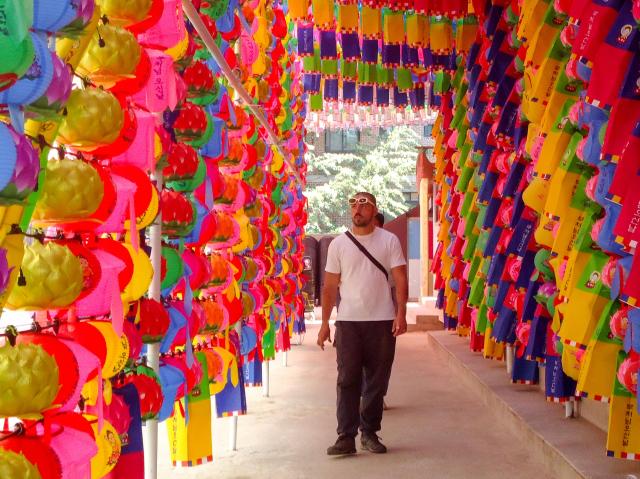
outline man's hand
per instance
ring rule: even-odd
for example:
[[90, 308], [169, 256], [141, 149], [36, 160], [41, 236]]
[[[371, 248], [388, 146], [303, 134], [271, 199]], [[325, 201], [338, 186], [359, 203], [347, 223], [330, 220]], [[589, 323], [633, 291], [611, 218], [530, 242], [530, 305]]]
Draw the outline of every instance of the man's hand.
[[407, 332], [407, 325], [406, 316], [402, 315], [404, 316], [397, 316], [393, 323], [392, 332], [394, 337], [396, 337]]
[[327, 324], [323, 323], [319, 330], [318, 335], [317, 343], [319, 347], [323, 350], [324, 350], [324, 345], [325, 341], [329, 341], [330, 344], [331, 342], [331, 336], [330, 327], [328, 323]]

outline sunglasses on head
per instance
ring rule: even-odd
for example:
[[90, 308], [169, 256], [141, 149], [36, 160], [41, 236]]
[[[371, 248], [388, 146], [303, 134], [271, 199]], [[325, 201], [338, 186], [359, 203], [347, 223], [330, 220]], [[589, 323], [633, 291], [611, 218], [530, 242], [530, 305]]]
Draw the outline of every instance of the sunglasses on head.
[[366, 204], [370, 204], [375, 207], [375, 204], [369, 199], [365, 197], [361, 197], [359, 198], [350, 198], [348, 201], [349, 205], [354, 206], [358, 205], [358, 204], [362, 205]]

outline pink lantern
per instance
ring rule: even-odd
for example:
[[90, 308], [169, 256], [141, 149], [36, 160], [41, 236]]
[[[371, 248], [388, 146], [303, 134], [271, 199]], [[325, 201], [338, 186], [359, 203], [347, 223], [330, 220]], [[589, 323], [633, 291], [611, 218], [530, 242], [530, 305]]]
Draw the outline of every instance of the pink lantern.
[[[0, 168], [0, 181], [2, 185], [2, 177], [9, 173], [8, 181], [0, 192], [0, 205], [7, 204], [21, 203], [36, 188], [40, 166], [38, 154], [29, 139], [17, 133], [11, 126], [0, 123], [0, 136], [0, 149], [5, 150], [0, 155], [0, 163], [5, 163]], [[4, 155], [10, 157], [5, 160]], [[13, 168], [12, 173], [9, 168]]]

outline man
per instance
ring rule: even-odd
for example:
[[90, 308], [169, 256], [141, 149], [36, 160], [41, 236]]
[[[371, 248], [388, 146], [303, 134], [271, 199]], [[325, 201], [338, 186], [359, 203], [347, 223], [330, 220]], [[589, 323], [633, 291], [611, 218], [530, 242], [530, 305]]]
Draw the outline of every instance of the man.
[[[325, 341], [331, 341], [329, 319], [336, 300], [338, 286], [342, 298], [337, 317], [334, 346], [337, 352], [338, 377], [337, 382], [337, 402], [338, 438], [334, 445], [326, 449], [329, 455], [355, 454], [355, 438], [360, 428], [362, 448], [375, 453], [384, 453], [387, 449], [380, 441], [376, 433], [380, 430], [383, 411], [383, 397], [387, 387], [394, 357], [396, 337], [406, 332], [406, 306], [408, 290], [405, 259], [398, 238], [393, 234], [375, 226], [374, 217], [378, 212], [375, 198], [371, 193], [361, 192], [349, 200], [353, 225], [351, 233], [356, 241], [368, 251], [372, 258], [367, 256], [346, 233], [339, 235], [329, 245], [322, 296], [322, 325], [318, 334], [317, 344], [324, 350]], [[396, 284], [398, 308], [395, 313], [388, 278], [389, 270]], [[362, 391], [363, 375], [365, 386]]]

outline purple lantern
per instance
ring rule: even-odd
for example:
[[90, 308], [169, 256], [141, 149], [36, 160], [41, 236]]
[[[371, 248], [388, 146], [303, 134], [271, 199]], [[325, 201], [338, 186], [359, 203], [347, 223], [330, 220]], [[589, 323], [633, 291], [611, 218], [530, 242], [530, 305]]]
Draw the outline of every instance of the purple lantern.
[[335, 79], [327, 78], [324, 83], [324, 99], [330, 101], [338, 101], [338, 80], [336, 77]]
[[341, 33], [341, 37], [342, 55], [345, 60], [355, 60], [360, 59], [361, 55], [359, 37], [357, 33]]
[[320, 32], [320, 55], [322, 59], [334, 59], [338, 57], [337, 51], [337, 47], [336, 34], [335, 30], [331, 30], [325, 31], [324, 30]]
[[[422, 49], [423, 64], [425, 68], [429, 68], [433, 66], [434, 62], [433, 57], [433, 55], [430, 48], [427, 47]], [[436, 95], [431, 95], [434, 96]]]
[[383, 65], [390, 67], [400, 66], [401, 52], [401, 46], [397, 45], [383, 44], [382, 53], [382, 61]]
[[380, 86], [376, 87], [376, 104], [379, 106], [385, 106], [383, 107], [389, 106], [389, 102], [390, 94], [389, 88], [383, 87], [378, 87]]
[[362, 62], [369, 63], [378, 64], [378, 55], [379, 41], [376, 39], [363, 39], [362, 44]]
[[95, 4], [95, 0], [71, 0], [72, 7], [75, 11], [75, 19], [62, 30], [62, 33], [67, 33], [71, 36], [75, 36], [79, 32], [85, 29], [85, 28], [90, 22], [94, 12]]
[[13, 142], [13, 146], [16, 156], [16, 161], [12, 176], [9, 182], [0, 193], [0, 205], [14, 204], [22, 202], [37, 186], [38, 175], [40, 170], [40, 161], [36, 150], [29, 139], [24, 136], [19, 134], [12, 127], [7, 127]]
[[350, 81], [343, 81], [343, 101], [346, 103], [351, 103], [355, 102], [356, 96], [356, 82]]
[[400, 92], [397, 87], [398, 86], [394, 87], [394, 106], [402, 108], [406, 107], [408, 103], [408, 98], [406, 93], [404, 92]]
[[370, 85], [361, 85], [358, 89], [358, 103], [362, 105], [371, 105], [373, 102], [373, 95], [374, 87]]
[[415, 89], [410, 90], [409, 94], [409, 98], [411, 103], [412, 108], [416, 109], [420, 109], [424, 108], [426, 99], [425, 90], [423, 85], [417, 85]]
[[303, 87], [305, 92], [312, 93], [319, 93], [320, 89], [321, 79], [321, 75], [313, 73], [305, 73], [303, 76]]
[[62, 109], [67, 101], [72, 89], [72, 73], [69, 66], [62, 61], [57, 55], [52, 54], [53, 62], [53, 77], [47, 89], [44, 94], [27, 108], [29, 111], [44, 115], [54, 114]]
[[298, 51], [299, 56], [312, 56], [314, 53], [314, 28], [312, 24], [299, 23], [297, 29]]
[[402, 64], [406, 67], [413, 67], [418, 66], [419, 62], [419, 56], [417, 48], [408, 46], [407, 44], [402, 44]]

